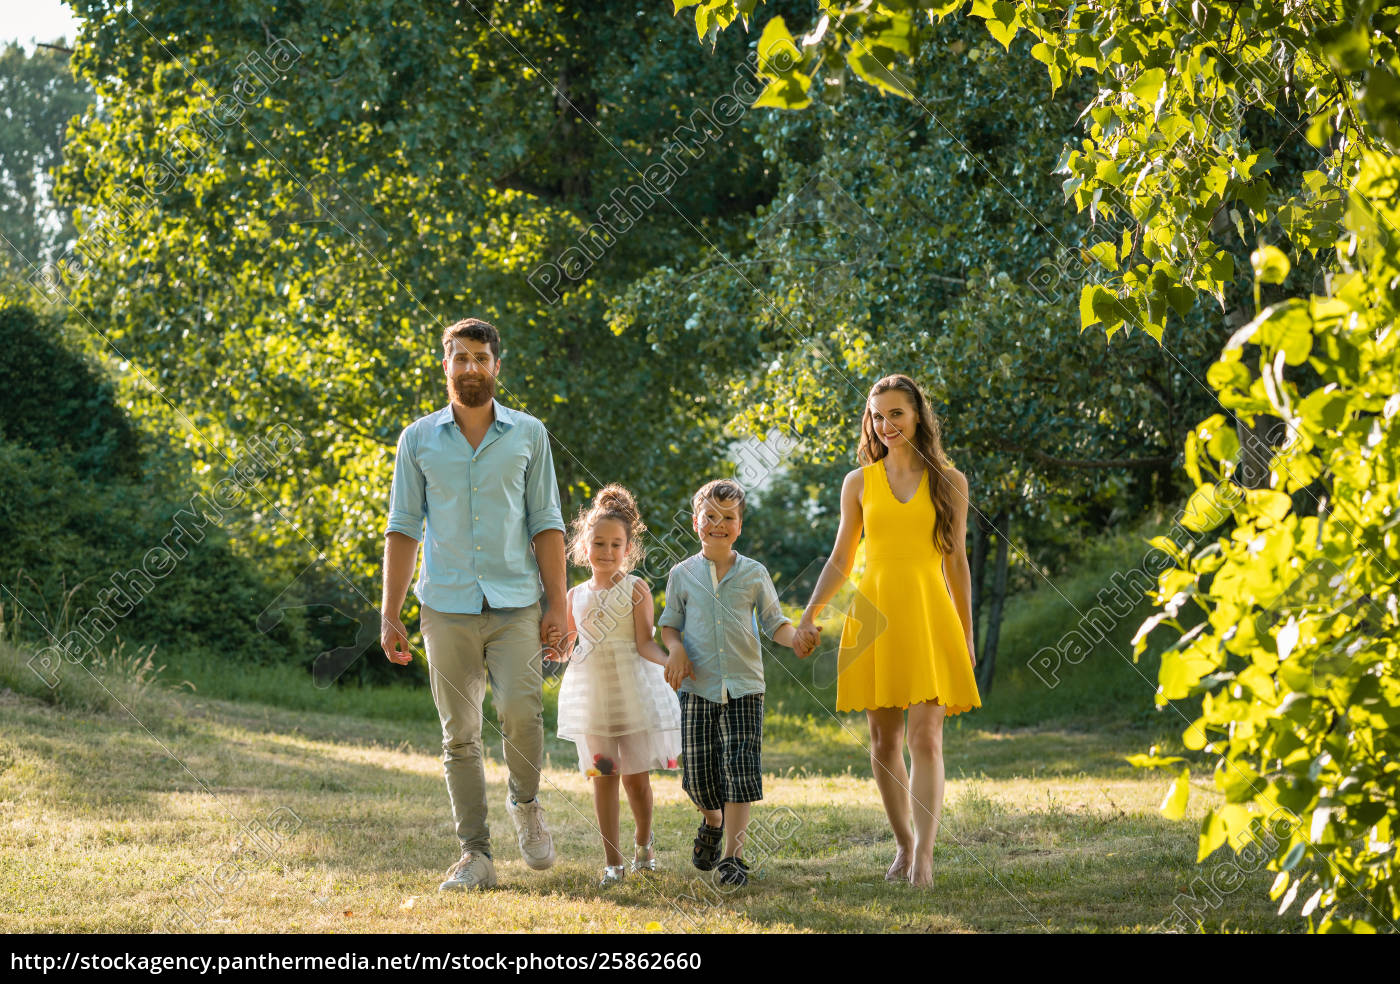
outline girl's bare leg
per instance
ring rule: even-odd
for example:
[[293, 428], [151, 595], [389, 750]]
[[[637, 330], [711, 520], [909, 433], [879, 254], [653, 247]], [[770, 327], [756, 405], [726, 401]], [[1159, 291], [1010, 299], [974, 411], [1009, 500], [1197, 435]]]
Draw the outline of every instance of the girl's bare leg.
[[652, 829], [653, 805], [653, 796], [649, 773], [641, 772], [622, 776], [621, 783], [626, 794], [635, 825], [634, 845], [644, 848], [649, 841]]
[[909, 778], [903, 754], [904, 738], [904, 711], [900, 708], [880, 708], [867, 711], [871, 740], [871, 765], [884, 808], [896, 841], [896, 855], [886, 877], [892, 880], [906, 878], [916, 842], [910, 824]]
[[908, 741], [912, 764], [912, 774], [910, 787], [915, 835], [913, 863], [909, 876], [912, 885], [924, 887], [932, 884], [932, 855], [938, 832], [945, 789], [945, 775], [942, 751], [942, 731], [947, 707], [941, 704], [923, 703], [910, 706], [908, 724]]
[[619, 777], [614, 776], [598, 776], [592, 778], [595, 807], [599, 827], [604, 839], [606, 865], [615, 866], [623, 864], [623, 858], [618, 846], [619, 834]]

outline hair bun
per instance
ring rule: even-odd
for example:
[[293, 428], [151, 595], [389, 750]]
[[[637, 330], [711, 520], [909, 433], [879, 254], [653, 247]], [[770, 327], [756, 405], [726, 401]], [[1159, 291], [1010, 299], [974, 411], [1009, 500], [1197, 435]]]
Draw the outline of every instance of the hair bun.
[[594, 508], [602, 512], [614, 512], [625, 516], [629, 524], [636, 521], [639, 517], [639, 510], [634, 497], [630, 491], [620, 484], [612, 483], [599, 490], [594, 499]]

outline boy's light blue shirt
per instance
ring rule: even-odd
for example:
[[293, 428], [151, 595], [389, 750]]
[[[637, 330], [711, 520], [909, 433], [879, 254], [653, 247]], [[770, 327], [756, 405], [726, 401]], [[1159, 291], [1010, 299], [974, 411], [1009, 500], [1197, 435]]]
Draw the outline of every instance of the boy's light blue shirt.
[[441, 612], [479, 614], [485, 598], [493, 607], [516, 608], [534, 604], [542, 594], [538, 565], [530, 545], [534, 536], [545, 529], [564, 530], [552, 454], [545, 425], [536, 418], [493, 401], [495, 418], [475, 450], [456, 425], [451, 405], [415, 420], [400, 435], [391, 490], [387, 531], [403, 533], [424, 543], [424, 560], [414, 593], [423, 604]]
[[680, 689], [716, 703], [765, 691], [758, 626], [761, 622], [764, 634], [772, 639], [783, 624], [791, 621], [782, 613], [777, 594], [766, 568], [760, 562], [736, 553], [735, 562], [721, 580], [714, 584], [715, 565], [700, 552], [675, 565], [668, 576], [665, 604], [657, 624], [681, 631], [683, 644], [696, 676], [683, 681]]

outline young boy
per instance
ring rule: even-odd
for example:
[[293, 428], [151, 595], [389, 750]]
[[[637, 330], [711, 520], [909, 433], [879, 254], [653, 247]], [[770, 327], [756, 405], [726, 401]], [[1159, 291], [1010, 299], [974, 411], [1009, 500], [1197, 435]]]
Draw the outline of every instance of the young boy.
[[[707, 872], [717, 866], [722, 884], [746, 885], [748, 868], [741, 856], [752, 802], [762, 799], [761, 758], [764, 681], [757, 623], [773, 642], [805, 654], [816, 643], [783, 616], [772, 580], [763, 565], [733, 550], [742, 528], [745, 499], [743, 489], [731, 479], [707, 483], [693, 497], [693, 525], [701, 543], [701, 552], [680, 562], [670, 571], [660, 625], [669, 656], [665, 671], [668, 684], [680, 691], [682, 718], [683, 788], [704, 815], [692, 850], [694, 866]], [[719, 856], [721, 837], [725, 840], [724, 857]]]

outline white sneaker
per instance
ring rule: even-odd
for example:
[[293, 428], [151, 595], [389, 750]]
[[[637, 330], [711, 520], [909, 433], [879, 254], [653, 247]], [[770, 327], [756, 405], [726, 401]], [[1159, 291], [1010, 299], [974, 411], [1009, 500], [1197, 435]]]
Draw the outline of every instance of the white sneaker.
[[542, 806], [537, 797], [528, 803], [518, 804], [508, 795], [506, 804], [507, 810], [515, 826], [519, 846], [523, 859], [530, 868], [543, 871], [555, 864], [556, 856], [552, 838], [545, 826]]
[[446, 880], [440, 884], [439, 891], [458, 891], [496, 887], [497, 879], [492, 858], [478, 852], [466, 851], [456, 863], [448, 870]]

